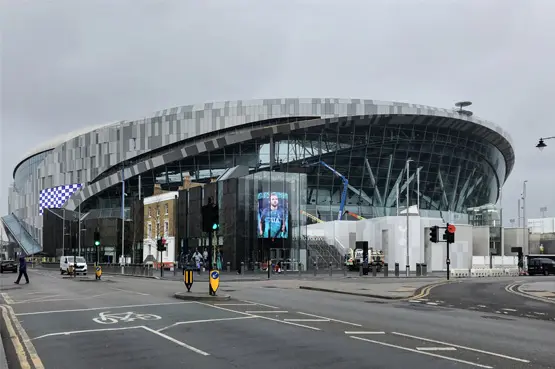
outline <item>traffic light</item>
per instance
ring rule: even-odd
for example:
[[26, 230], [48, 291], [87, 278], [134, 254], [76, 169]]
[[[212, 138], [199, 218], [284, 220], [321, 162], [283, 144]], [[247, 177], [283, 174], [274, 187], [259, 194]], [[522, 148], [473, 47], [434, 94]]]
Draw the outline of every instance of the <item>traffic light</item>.
[[100, 244], [100, 233], [99, 231], [95, 231], [94, 234], [94, 244], [95, 246], [99, 246]]
[[217, 205], [210, 202], [208, 204], [202, 207], [202, 230], [205, 232], [210, 232], [215, 231], [219, 229], [219, 211]]
[[451, 243], [451, 244], [455, 242], [455, 234], [456, 228], [454, 225], [447, 223], [447, 226], [444, 233], [443, 238], [446, 242]]
[[162, 238], [161, 238], [157, 240], [157, 250], [158, 252], [162, 252], [167, 250], [166, 243], [167, 243], [166, 239]]
[[438, 233], [439, 231], [439, 226], [432, 226], [430, 229], [430, 241], [434, 243], [438, 243], [439, 241]]

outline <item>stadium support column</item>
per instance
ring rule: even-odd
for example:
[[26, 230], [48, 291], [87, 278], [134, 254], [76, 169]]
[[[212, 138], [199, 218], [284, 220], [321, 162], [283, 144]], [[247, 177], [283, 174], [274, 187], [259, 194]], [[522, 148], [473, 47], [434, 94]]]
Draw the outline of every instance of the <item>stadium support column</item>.
[[121, 198], [121, 217], [122, 221], [121, 240], [122, 245], [121, 260], [121, 273], [125, 275], [125, 270], [124, 263], [125, 265], [124, 251], [125, 229], [124, 224], [125, 226], [125, 213], [124, 209], [125, 203], [125, 186], [124, 167], [122, 167], [121, 173], [122, 181], [122, 185], [121, 189], [122, 193]]

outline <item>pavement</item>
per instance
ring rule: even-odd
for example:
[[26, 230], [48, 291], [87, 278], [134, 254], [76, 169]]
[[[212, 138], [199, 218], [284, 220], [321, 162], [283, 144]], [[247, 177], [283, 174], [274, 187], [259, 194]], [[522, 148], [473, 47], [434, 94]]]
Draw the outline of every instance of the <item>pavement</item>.
[[493, 278], [470, 280], [461, 280], [448, 285], [439, 285], [434, 287], [426, 298], [415, 298], [410, 300], [411, 303], [416, 304], [469, 310], [473, 310], [482, 313], [492, 313], [497, 315], [496, 319], [513, 320], [514, 316], [545, 321], [555, 321], [555, 299], [546, 296], [550, 293], [549, 289], [555, 290], [555, 277], [519, 277], [512, 280]]
[[[463, 368], [539, 369], [554, 368], [552, 344], [555, 340], [555, 323], [516, 317], [511, 322], [486, 318], [497, 315], [408, 302], [304, 290], [287, 281], [255, 282], [221, 282], [219, 293], [232, 295], [230, 300], [218, 302], [186, 301], [175, 299], [173, 295], [186, 290], [184, 285], [173, 281], [112, 276], [101, 282], [85, 283], [60, 278], [59, 272], [30, 270], [30, 285], [13, 286], [13, 276], [0, 275], [0, 300], [3, 317], [0, 332], [5, 342], [9, 369], [67, 369], [77, 366], [86, 369], [132, 369], [164, 367], [258, 368], [317, 368], [321, 369], [354, 368], [423, 368], [430, 369]], [[374, 280], [371, 284], [385, 284], [385, 291], [408, 281], [380, 282]], [[201, 293], [208, 288], [205, 282], [193, 284], [192, 293]], [[431, 294], [437, 289], [455, 286], [441, 285], [426, 291]], [[361, 282], [356, 281], [344, 282], [346, 287]]]

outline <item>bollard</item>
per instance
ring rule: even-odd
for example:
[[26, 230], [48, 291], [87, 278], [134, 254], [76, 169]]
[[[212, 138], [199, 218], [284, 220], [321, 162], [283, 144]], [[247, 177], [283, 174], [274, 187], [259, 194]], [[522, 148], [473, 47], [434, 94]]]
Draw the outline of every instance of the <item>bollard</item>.
[[417, 277], [421, 276], [421, 265], [420, 263], [416, 263], [416, 275]]
[[329, 262], [329, 275], [331, 278], [332, 274], [332, 262]]
[[245, 263], [243, 262], [241, 262], [241, 275], [244, 275], [245, 271]]
[[298, 272], [300, 278], [302, 271], [302, 264], [300, 261], [298, 264]]
[[359, 276], [362, 276], [363, 274], [363, 266], [361, 263], [359, 266]]
[[383, 268], [384, 272], [384, 277], [388, 277], [388, 263], [384, 263], [383, 267], [384, 269]]
[[378, 265], [374, 264], [372, 266], [372, 276], [375, 277], [377, 276], [377, 266]]
[[427, 276], [427, 264], [423, 263], [425, 264], [421, 264], [421, 272], [422, 276]]
[[231, 271], [231, 265], [229, 261], [227, 263], [227, 272], [230, 273]]
[[399, 263], [395, 263], [395, 277], [399, 277]]
[[314, 276], [318, 275], [317, 274], [317, 271], [316, 262], [313, 263], [314, 272]]

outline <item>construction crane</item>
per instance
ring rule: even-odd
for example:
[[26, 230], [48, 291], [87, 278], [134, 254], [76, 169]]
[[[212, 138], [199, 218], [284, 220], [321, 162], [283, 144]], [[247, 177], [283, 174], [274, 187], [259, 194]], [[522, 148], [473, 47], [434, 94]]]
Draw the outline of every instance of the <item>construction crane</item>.
[[344, 213], [344, 215], [349, 215], [358, 220], [363, 220], [367, 219], [353, 212], [346, 210]]
[[342, 175], [337, 171], [323, 161], [319, 161], [314, 163], [304, 163], [303, 166], [307, 167], [319, 165], [323, 166], [329, 170], [335, 175], [341, 179], [343, 183], [343, 189], [341, 195], [340, 205], [337, 220], [341, 220], [343, 215], [345, 206], [348, 188], [349, 184], [347, 178]]
[[318, 223], [324, 223], [324, 221], [313, 215], [303, 210], [301, 210], [300, 213], [306, 216], [312, 220]]

